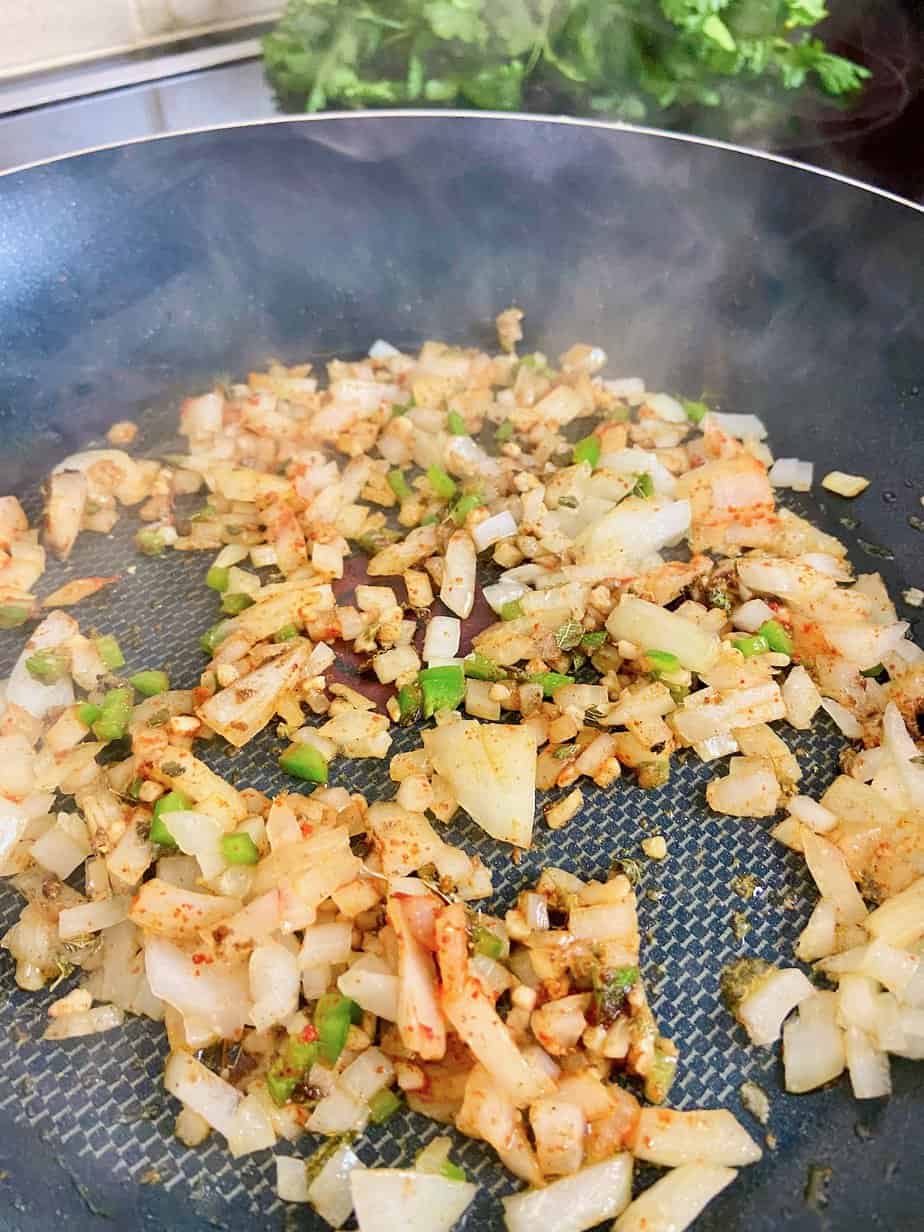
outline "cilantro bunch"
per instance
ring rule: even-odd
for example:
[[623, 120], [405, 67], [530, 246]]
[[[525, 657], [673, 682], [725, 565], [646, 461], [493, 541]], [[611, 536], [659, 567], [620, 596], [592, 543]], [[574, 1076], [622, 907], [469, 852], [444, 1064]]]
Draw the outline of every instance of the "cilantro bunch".
[[265, 70], [283, 107], [314, 112], [330, 108], [450, 105], [483, 109], [557, 111], [622, 119], [670, 121], [670, 113], [693, 107], [739, 111], [744, 104], [808, 86], [829, 97], [847, 101], [860, 90], [869, 70], [830, 52], [811, 31], [827, 14], [823, 0], [406, 0], [290, 0], [278, 26], [264, 41]]

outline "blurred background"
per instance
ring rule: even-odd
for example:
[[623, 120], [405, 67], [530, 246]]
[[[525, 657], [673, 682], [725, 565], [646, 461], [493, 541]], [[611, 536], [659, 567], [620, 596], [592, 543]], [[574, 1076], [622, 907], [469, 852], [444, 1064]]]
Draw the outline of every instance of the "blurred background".
[[4, 0], [0, 46], [0, 170], [100, 144], [194, 127], [311, 111], [388, 106], [488, 108], [623, 120], [723, 139], [782, 153], [863, 179], [913, 199], [924, 201], [924, 2], [918, 0], [753, 0], [338, 0]]

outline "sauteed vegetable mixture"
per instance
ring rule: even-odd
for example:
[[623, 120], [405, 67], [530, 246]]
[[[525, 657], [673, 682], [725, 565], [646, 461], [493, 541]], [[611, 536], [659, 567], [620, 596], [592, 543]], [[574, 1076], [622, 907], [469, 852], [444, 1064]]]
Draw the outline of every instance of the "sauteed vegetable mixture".
[[[522, 312], [510, 308], [497, 318], [498, 354], [427, 342], [416, 356], [377, 341], [362, 361], [271, 368], [185, 401], [179, 415], [185, 451], [157, 461], [130, 456], [136, 425], [113, 424], [109, 446], [66, 457], [47, 479], [43, 527], [31, 529], [16, 496], [0, 499], [0, 623], [31, 627], [0, 699], [0, 869], [26, 902], [4, 941], [24, 990], [72, 983], [49, 1005], [48, 1040], [114, 1030], [132, 1013], [163, 1021], [171, 1049], [163, 1081], [178, 1105], [176, 1135], [192, 1148], [217, 1132], [235, 1157], [309, 1135], [311, 1158], [278, 1155], [278, 1193], [339, 1227], [355, 1212], [361, 1230], [449, 1230], [475, 1196], [444, 1135], [396, 1170], [362, 1167], [362, 1132], [405, 1106], [487, 1143], [526, 1188], [503, 1202], [510, 1232], [545, 1225], [576, 1232], [615, 1218], [618, 1232], [682, 1229], [762, 1150], [727, 1109], [670, 1110], [678, 1048], [660, 1032], [646, 993], [637, 900], [627, 868], [602, 881], [550, 866], [511, 903], [493, 901], [491, 868], [455, 843], [453, 819], [464, 811], [495, 840], [502, 861], [531, 845], [534, 827], [579, 827], [592, 794], [668, 784], [678, 756], [715, 763], [707, 804], [732, 818], [771, 818], [776, 839], [803, 854], [820, 896], [793, 955], [742, 960], [725, 972], [720, 993], [757, 1048], [781, 1043], [786, 1090], [803, 1093], [847, 1073], [857, 1099], [889, 1094], [889, 1055], [924, 1057], [924, 661], [876, 573], [854, 576], [842, 544], [776, 502], [779, 487], [811, 488], [811, 463], [771, 457], [761, 420], [648, 391], [642, 379], [608, 379], [601, 349], [579, 343], [558, 358], [519, 352]], [[136, 546], [146, 557], [188, 551], [221, 612], [201, 637], [202, 669], [194, 688], [176, 688], [156, 662], [130, 672], [116, 638], [84, 628], [65, 609], [119, 578], [81, 577], [38, 600], [46, 553], [79, 561], [81, 533], [107, 534], [127, 508], [141, 520]], [[270, 726], [290, 788], [272, 799], [205, 764], [206, 750], [242, 746]], [[783, 736], [807, 730], [824, 711], [843, 733], [842, 772], [819, 800], [800, 793], [800, 762]], [[369, 800], [336, 784], [343, 758], [390, 759], [391, 797]], [[669, 1169], [633, 1201], [634, 1160]], [[417, 747], [390, 757], [395, 726], [419, 729]], [[864, 480], [832, 472], [824, 482], [848, 493]], [[644, 840], [649, 859], [670, 855], [662, 835]], [[558, 791], [536, 820], [536, 791]]]

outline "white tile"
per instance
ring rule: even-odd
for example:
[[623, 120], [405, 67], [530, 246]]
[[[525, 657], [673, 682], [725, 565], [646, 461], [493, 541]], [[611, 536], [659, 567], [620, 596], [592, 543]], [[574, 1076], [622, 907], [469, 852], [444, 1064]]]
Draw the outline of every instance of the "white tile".
[[213, 28], [248, 19], [275, 17], [284, 6], [278, 0], [199, 0], [135, 0], [140, 24], [147, 36], [157, 36], [170, 32], [183, 32], [188, 30]]
[[132, 0], [2, 0], [2, 37], [0, 41], [0, 73], [20, 68], [51, 64], [109, 50], [121, 49], [134, 44], [141, 33]]
[[139, 26], [145, 37], [155, 37], [169, 32], [174, 28], [175, 20], [167, 0], [134, 0]]

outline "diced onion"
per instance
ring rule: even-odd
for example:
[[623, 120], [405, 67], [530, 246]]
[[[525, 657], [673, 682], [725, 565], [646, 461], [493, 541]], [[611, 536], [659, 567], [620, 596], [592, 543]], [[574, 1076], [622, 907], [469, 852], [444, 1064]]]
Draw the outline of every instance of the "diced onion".
[[604, 387], [616, 397], [624, 399], [640, 397], [645, 394], [645, 381], [641, 378], [622, 378], [618, 379], [607, 379], [603, 381]]
[[477, 1187], [469, 1182], [449, 1180], [440, 1175], [423, 1173], [413, 1170], [356, 1168], [349, 1174], [353, 1203], [360, 1232], [436, 1232], [449, 1232], [475, 1197]]
[[274, 1147], [276, 1140], [276, 1135], [266, 1108], [256, 1094], [248, 1094], [239, 1102], [228, 1127], [227, 1136], [228, 1148], [233, 1157], [238, 1157]]
[[794, 458], [780, 458], [775, 461], [768, 473], [769, 480], [774, 487], [787, 488], [802, 492], [809, 492], [812, 486], [814, 469], [813, 463], [799, 460]]
[[690, 1163], [737, 1167], [755, 1162], [761, 1158], [762, 1152], [730, 1111], [722, 1110], [705, 1110], [685, 1112], [660, 1108], [642, 1108], [632, 1147], [636, 1158], [667, 1167], [677, 1167]]
[[369, 1116], [368, 1105], [337, 1084], [333, 1090], [317, 1103], [306, 1123], [308, 1132], [331, 1135], [363, 1130], [368, 1122]]
[[448, 781], [457, 800], [476, 822], [492, 836], [528, 848], [531, 838], [535, 807], [536, 761], [536, 739], [532, 730], [522, 725], [482, 724], [474, 720], [463, 721], [423, 732], [424, 746], [434, 766]]
[[500, 580], [502, 581], [483, 587], [482, 593], [485, 599], [494, 612], [499, 614], [504, 606], [521, 598], [526, 592], [526, 586], [514, 580]]
[[689, 422], [687, 415], [681, 403], [671, 396], [664, 393], [647, 394], [645, 405], [654, 412], [658, 418], [671, 423], [685, 424]]
[[400, 351], [387, 341], [382, 339], [378, 339], [370, 346], [368, 354], [370, 358], [376, 360], [385, 360], [396, 357], [400, 355]]
[[732, 614], [732, 622], [735, 628], [750, 633], [756, 633], [763, 624], [776, 618], [774, 611], [762, 599], [751, 599], [740, 605]]
[[787, 804], [789, 811], [800, 823], [808, 826], [817, 833], [822, 834], [826, 833], [837, 826], [838, 820], [835, 814], [810, 797], [802, 795], [798, 795], [790, 798]]
[[897, 947], [910, 947], [924, 935], [924, 877], [920, 877], [901, 892], [882, 904], [868, 916], [864, 922], [867, 930], [871, 935]]
[[125, 894], [108, 899], [61, 910], [58, 919], [58, 932], [63, 941], [85, 934], [98, 932], [117, 924], [127, 917], [130, 899]]
[[738, 1173], [733, 1169], [714, 1165], [686, 1164], [675, 1169], [659, 1179], [630, 1204], [613, 1226], [613, 1232], [682, 1232], [692, 1224], [707, 1204], [733, 1181]]
[[308, 1197], [318, 1214], [333, 1228], [340, 1228], [349, 1218], [353, 1210], [353, 1202], [349, 1179], [353, 1170], [361, 1166], [359, 1158], [349, 1146], [345, 1144], [327, 1158], [308, 1188]]
[[633, 1163], [632, 1156], [624, 1152], [601, 1162], [590, 1165], [573, 1174], [554, 1181], [543, 1188], [530, 1190], [503, 1199], [505, 1223], [509, 1232], [534, 1232], [538, 1229], [547, 1229], [556, 1232], [582, 1232], [618, 1215], [627, 1207], [631, 1198]]
[[250, 994], [246, 965], [233, 966], [218, 962], [196, 964], [191, 955], [163, 938], [149, 935], [145, 939], [145, 972], [153, 994], [175, 1008], [185, 1018], [188, 1037], [192, 1023], [206, 1040], [218, 1035], [224, 1038], [233, 1038], [240, 1033], [249, 1014]]
[[801, 1093], [815, 1089], [834, 1079], [844, 1070], [846, 1063], [843, 1034], [835, 1019], [835, 994], [827, 991], [815, 992], [800, 1004], [798, 1014], [787, 1022], [783, 1029], [783, 1055], [786, 1091]]
[[395, 1073], [394, 1067], [388, 1057], [376, 1047], [370, 1047], [361, 1053], [341, 1074], [338, 1081], [340, 1086], [358, 1099], [369, 1103], [376, 1094], [394, 1081]]
[[435, 616], [428, 623], [424, 639], [423, 658], [430, 665], [436, 660], [451, 660], [458, 652], [461, 636], [461, 621], [455, 617], [445, 617]]
[[754, 990], [744, 997], [738, 1005], [736, 1015], [745, 1027], [752, 1042], [765, 1047], [780, 1038], [783, 1021], [795, 1007], [815, 992], [814, 987], [803, 973], [794, 967], [786, 970], [773, 970], [757, 984]]
[[304, 970], [313, 967], [324, 965], [336, 965], [344, 963], [348, 960], [351, 948], [352, 926], [350, 922], [331, 922], [310, 926], [304, 930], [302, 945], [298, 960], [300, 969]]
[[614, 640], [626, 640], [646, 650], [655, 649], [676, 655], [683, 666], [696, 671], [704, 671], [713, 665], [719, 654], [719, 638], [714, 634], [702, 629], [685, 618], [647, 601], [627, 594], [607, 619], [607, 628]]
[[251, 1011], [251, 1020], [258, 1030], [264, 1030], [290, 1016], [297, 1010], [300, 985], [300, 974], [296, 955], [285, 946], [277, 942], [269, 941], [255, 948], [250, 958], [249, 973], [251, 993], [254, 1002]]
[[480, 552], [502, 540], [516, 535], [519, 527], [510, 511], [504, 510], [486, 519], [475, 526], [472, 531], [472, 538], [475, 545], [476, 551]]
[[362, 1009], [391, 1022], [398, 1021], [398, 978], [371, 955], [360, 959], [338, 978], [337, 985], [341, 992], [359, 1004]]
[[276, 1186], [277, 1196], [284, 1202], [309, 1203], [309, 1189], [306, 1162], [302, 1159], [290, 1156], [276, 1156]]
[[124, 1011], [113, 1005], [100, 1005], [86, 1011], [64, 1015], [50, 1022], [43, 1035], [44, 1040], [59, 1040], [80, 1037], [109, 1031], [123, 1025], [125, 1018]]
[[457, 531], [451, 537], [445, 549], [443, 580], [440, 592], [441, 601], [458, 617], [465, 619], [471, 614], [475, 596], [476, 556], [474, 544], [468, 534], [463, 531]]
[[175, 1051], [168, 1059], [164, 1076], [164, 1084], [169, 1093], [196, 1112], [213, 1128], [227, 1137], [234, 1124], [234, 1115], [242, 1097], [240, 1092], [188, 1053]]
[[826, 711], [843, 735], [849, 739], [860, 739], [862, 735], [862, 730], [858, 721], [848, 709], [840, 703], [830, 698], [823, 697], [821, 703], [822, 708]]
[[26, 667], [27, 660], [38, 651], [53, 649], [79, 633], [77, 622], [63, 611], [53, 611], [35, 629], [13, 668], [7, 683], [6, 694], [6, 703], [18, 705], [37, 718], [43, 718], [53, 709], [70, 705], [74, 700], [73, 682], [67, 674], [52, 684], [45, 684], [33, 677]]
[[846, 924], [863, 922], [867, 914], [865, 905], [856, 887], [844, 856], [838, 848], [806, 827], [803, 833], [803, 847], [809, 870], [822, 896], [832, 902], [837, 912], [839, 922]]
[[524, 897], [524, 913], [527, 924], [531, 931], [541, 931], [548, 930], [550, 926], [547, 900], [544, 896], [530, 891]]
[[796, 955], [802, 962], [811, 962], [831, 954], [836, 944], [836, 933], [837, 917], [834, 905], [820, 898], [797, 942]]
[[711, 411], [704, 419], [702, 426], [704, 430], [713, 427], [728, 435], [744, 440], [749, 439], [764, 440], [767, 436], [767, 429], [763, 422], [757, 416], [750, 414], [736, 414]]
[[866, 1032], [856, 1027], [848, 1027], [845, 1033], [846, 1056], [854, 1097], [860, 1099], [881, 1098], [891, 1094], [891, 1083], [888, 1054], [875, 1047]]

